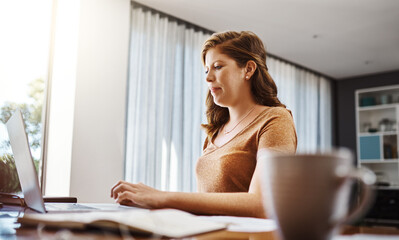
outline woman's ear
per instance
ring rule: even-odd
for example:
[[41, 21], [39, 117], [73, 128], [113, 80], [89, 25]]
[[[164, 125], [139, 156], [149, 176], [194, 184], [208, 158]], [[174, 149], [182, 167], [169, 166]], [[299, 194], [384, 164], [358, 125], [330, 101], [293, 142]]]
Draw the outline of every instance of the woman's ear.
[[257, 67], [257, 65], [253, 60], [249, 60], [251, 61], [248, 61], [245, 68], [246, 72], [246, 79], [250, 79], [254, 73]]

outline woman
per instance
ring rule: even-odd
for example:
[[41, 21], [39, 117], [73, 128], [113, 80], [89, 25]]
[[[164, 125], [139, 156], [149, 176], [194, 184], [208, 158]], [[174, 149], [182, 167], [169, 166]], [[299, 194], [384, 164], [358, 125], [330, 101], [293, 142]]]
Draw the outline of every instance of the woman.
[[208, 137], [205, 142], [202, 156], [198, 160], [196, 168], [198, 187], [198, 193], [168, 192], [156, 190], [141, 183], [137, 184], [120, 181], [111, 189], [111, 195], [118, 203], [122, 204], [154, 209], [159, 208], [175, 208], [198, 214], [214, 214], [255, 217], [266, 217], [263, 209], [259, 181], [262, 173], [257, 164], [256, 156], [259, 149], [263, 148], [292, 153], [296, 151], [297, 139], [292, 115], [278, 99], [276, 85], [268, 73], [266, 63], [266, 52], [262, 42], [253, 32], [235, 32], [234, 31], [213, 34], [204, 44], [202, 52], [202, 58], [205, 69], [209, 90], [206, 102], [208, 124], [203, 125]]

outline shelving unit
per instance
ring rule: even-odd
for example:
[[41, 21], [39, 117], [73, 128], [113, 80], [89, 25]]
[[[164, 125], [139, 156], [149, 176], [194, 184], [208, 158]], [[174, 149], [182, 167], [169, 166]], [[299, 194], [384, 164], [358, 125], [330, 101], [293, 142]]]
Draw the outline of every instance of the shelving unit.
[[355, 92], [356, 106], [356, 121], [357, 147], [358, 165], [367, 167], [376, 173], [380, 185], [386, 185], [389, 187], [399, 187], [399, 157], [398, 153], [399, 133], [399, 85], [358, 90]]

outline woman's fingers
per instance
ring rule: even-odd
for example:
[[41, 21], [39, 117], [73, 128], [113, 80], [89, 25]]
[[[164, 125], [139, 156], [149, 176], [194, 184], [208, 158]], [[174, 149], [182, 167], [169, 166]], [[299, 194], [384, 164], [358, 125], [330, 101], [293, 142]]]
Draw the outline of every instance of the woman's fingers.
[[134, 194], [130, 192], [125, 192], [127, 191], [119, 193], [117, 197], [115, 202], [123, 205], [136, 206], [137, 206], [134, 201]]
[[129, 191], [134, 192], [135, 190], [135, 184], [132, 184], [124, 181], [120, 181], [112, 187], [111, 192], [111, 197], [115, 199], [117, 198], [119, 193], [126, 191]]
[[122, 205], [136, 207], [140, 207], [140, 208], [142, 207], [138, 205], [129, 200], [124, 200], [122, 201], [118, 204]]
[[123, 205], [136, 206], [147, 208], [158, 208], [161, 206], [160, 201], [162, 201], [163, 196], [160, 196], [164, 193], [141, 183], [135, 184], [122, 181], [117, 182], [111, 189], [111, 197], [115, 199], [115, 203], [116, 202]]
[[117, 186], [121, 185], [124, 181], [121, 180], [117, 182], [111, 189], [111, 198], [114, 198], [114, 190]]

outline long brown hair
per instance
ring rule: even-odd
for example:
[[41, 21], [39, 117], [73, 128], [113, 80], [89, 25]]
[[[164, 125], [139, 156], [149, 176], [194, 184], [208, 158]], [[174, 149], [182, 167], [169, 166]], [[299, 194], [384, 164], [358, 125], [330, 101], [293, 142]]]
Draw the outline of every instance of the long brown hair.
[[[208, 51], [217, 46], [220, 51], [224, 54], [235, 60], [238, 66], [242, 68], [246, 66], [247, 62], [251, 60], [255, 62], [257, 67], [250, 80], [251, 84], [251, 92], [256, 103], [261, 105], [275, 107], [285, 107], [285, 105], [280, 102], [277, 96], [277, 88], [275, 83], [269, 74], [266, 64], [266, 51], [262, 41], [257, 35], [252, 32], [248, 31], [237, 32], [233, 31], [226, 31], [228, 32], [215, 33], [207, 40], [205, 42], [202, 49], [202, 61], [205, 66], [205, 58]], [[206, 131], [209, 140], [213, 139], [213, 138], [219, 130], [229, 119], [229, 112], [227, 108], [216, 105], [209, 90], [208, 92], [206, 102], [206, 113], [208, 124], [202, 124], [202, 126]]]

